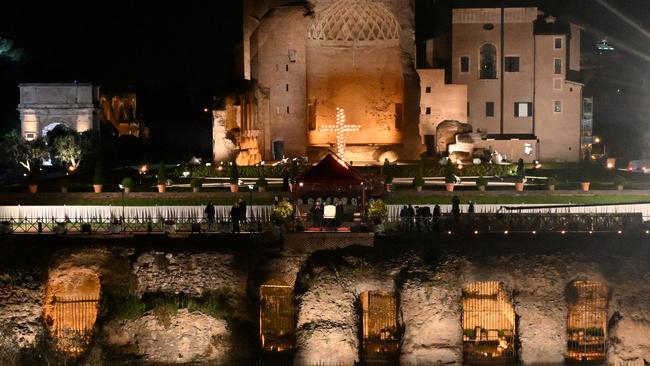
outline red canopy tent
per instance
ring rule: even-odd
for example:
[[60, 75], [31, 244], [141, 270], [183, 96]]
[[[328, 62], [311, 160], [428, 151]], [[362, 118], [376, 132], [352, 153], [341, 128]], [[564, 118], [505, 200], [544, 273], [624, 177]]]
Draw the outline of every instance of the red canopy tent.
[[365, 206], [365, 193], [364, 180], [360, 174], [350, 167], [347, 163], [330, 152], [319, 162], [315, 165], [304, 170], [295, 178], [297, 186], [294, 192], [296, 198], [302, 195], [322, 195], [326, 194], [336, 196], [352, 196], [355, 194], [361, 194], [362, 200], [362, 205]]

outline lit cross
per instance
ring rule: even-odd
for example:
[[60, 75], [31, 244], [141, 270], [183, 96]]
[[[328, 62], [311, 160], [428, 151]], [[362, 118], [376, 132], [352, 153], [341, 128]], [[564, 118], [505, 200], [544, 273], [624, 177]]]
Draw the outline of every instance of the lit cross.
[[337, 154], [340, 159], [344, 159], [346, 142], [345, 137], [345, 132], [359, 131], [361, 127], [360, 125], [346, 125], [345, 122], [346, 117], [343, 108], [336, 108], [336, 124], [332, 125], [327, 125], [321, 126], [319, 130], [322, 132], [336, 132], [336, 140]]

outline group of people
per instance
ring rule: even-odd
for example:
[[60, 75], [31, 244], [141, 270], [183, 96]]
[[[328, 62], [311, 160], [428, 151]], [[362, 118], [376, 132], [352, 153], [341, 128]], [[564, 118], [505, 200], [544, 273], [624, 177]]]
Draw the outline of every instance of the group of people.
[[[400, 226], [400, 230], [405, 231], [412, 231], [415, 229], [420, 232], [423, 229], [427, 230], [438, 225], [442, 214], [440, 206], [437, 203], [434, 207], [432, 213], [429, 206], [413, 206], [410, 204], [402, 207], [399, 214]], [[461, 212], [460, 201], [459, 196], [454, 196], [452, 199], [451, 215], [455, 221], [459, 221]], [[475, 211], [475, 203], [470, 200], [467, 213], [472, 215]]]
[[[232, 233], [240, 233], [241, 230], [240, 225], [241, 221], [245, 221], [247, 217], [247, 203], [243, 198], [239, 198], [231, 207], [230, 212], [230, 220], [232, 224]], [[207, 219], [209, 231], [213, 230], [215, 222], [216, 210], [213, 204], [210, 201], [206, 206], [204, 211]]]

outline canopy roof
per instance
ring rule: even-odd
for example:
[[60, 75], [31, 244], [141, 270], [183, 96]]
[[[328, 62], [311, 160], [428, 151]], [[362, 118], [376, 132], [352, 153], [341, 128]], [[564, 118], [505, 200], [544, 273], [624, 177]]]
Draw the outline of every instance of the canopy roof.
[[296, 178], [297, 182], [305, 184], [312, 184], [316, 183], [320, 184], [343, 185], [361, 185], [363, 178], [346, 163], [330, 152], [318, 163], [300, 173]]

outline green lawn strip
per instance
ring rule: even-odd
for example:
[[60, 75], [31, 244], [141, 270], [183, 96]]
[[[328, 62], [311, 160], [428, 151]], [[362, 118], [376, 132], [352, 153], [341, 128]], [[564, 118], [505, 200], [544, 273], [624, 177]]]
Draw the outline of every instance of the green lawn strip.
[[[475, 195], [464, 195], [460, 191], [458, 195], [462, 202], [472, 201], [478, 204], [578, 204], [606, 204], [627, 203], [650, 202], [650, 196], [642, 195], [609, 195], [587, 196], [583, 195], [579, 196], [519, 196], [497, 195], [493, 196], [485, 195], [481, 196]], [[437, 196], [435, 195], [427, 196], [401, 195], [387, 198], [385, 201], [389, 204], [448, 204], [452, 201], [450, 196]]]

